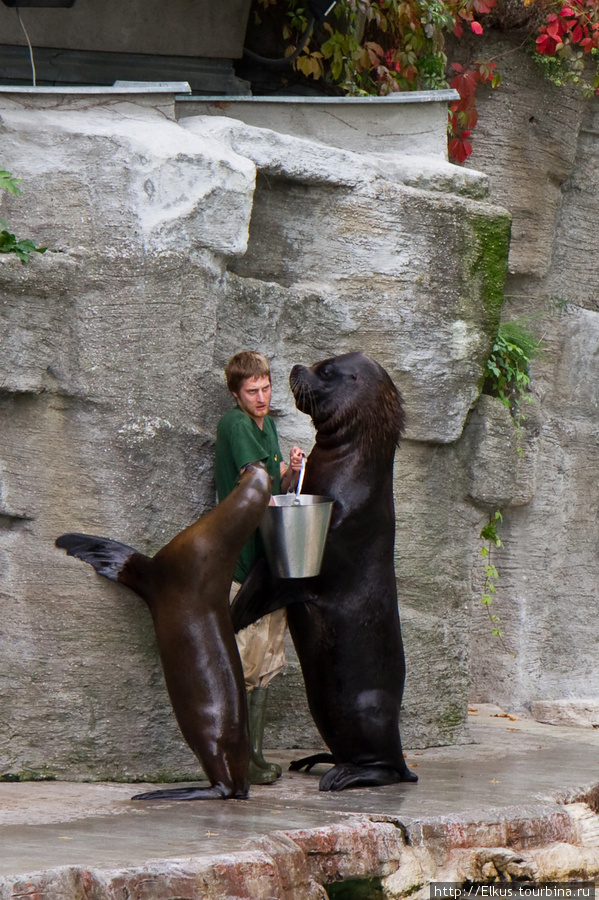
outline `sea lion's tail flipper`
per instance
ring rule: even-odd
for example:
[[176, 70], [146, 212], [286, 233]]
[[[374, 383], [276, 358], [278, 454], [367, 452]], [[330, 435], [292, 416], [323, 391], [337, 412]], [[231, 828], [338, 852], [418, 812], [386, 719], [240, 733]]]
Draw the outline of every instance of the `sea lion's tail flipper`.
[[335, 764], [335, 759], [333, 755], [326, 752], [322, 752], [290, 762], [289, 771], [301, 771], [301, 769], [305, 768], [306, 772], [310, 772], [314, 765], [322, 763], [330, 763]]
[[133, 556], [142, 559], [148, 559], [133, 548], [119, 542], [96, 536], [78, 533], [66, 533], [57, 538], [55, 545], [60, 548], [65, 549], [68, 555], [76, 557], [90, 564], [101, 575], [109, 579], [126, 584], [135, 589], [127, 575], [127, 563]]

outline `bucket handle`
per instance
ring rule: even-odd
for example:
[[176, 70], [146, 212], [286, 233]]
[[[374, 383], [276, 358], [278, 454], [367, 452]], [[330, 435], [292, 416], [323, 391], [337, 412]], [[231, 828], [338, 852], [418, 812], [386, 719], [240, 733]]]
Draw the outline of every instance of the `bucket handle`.
[[306, 466], [306, 458], [305, 453], [302, 457], [300, 471], [296, 488], [295, 495], [294, 505], [300, 505], [300, 501], [299, 497], [302, 487], [304, 479]]

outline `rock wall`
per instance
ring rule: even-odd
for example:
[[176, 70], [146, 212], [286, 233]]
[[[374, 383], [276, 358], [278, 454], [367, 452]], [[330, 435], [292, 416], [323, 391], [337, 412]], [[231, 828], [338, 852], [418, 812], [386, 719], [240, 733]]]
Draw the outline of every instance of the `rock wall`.
[[[502, 75], [501, 87], [482, 96], [471, 165], [489, 174], [492, 198], [513, 212], [513, 231], [503, 318], [523, 318], [544, 344], [544, 352], [531, 368], [533, 405], [527, 407], [522, 460], [518, 463], [508, 440], [501, 437], [480, 450], [485, 479], [516, 464], [527, 471], [528, 488], [507, 498], [501, 484], [476, 500], [490, 511], [499, 507], [505, 516], [499, 532], [505, 546], [493, 557], [499, 573], [494, 609], [501, 618], [507, 652], [491, 635], [487, 618], [479, 603], [481, 579], [480, 565], [474, 570], [471, 663], [474, 699], [486, 697], [516, 712], [529, 712], [545, 721], [560, 721], [570, 710], [577, 720], [596, 725], [599, 682], [596, 648], [598, 633], [596, 571], [599, 547], [598, 515], [599, 503], [599, 432], [597, 360], [599, 349], [599, 262], [596, 250], [599, 209], [599, 107], [596, 100], [584, 102], [574, 87], [557, 87], [548, 82], [530, 58], [505, 37], [491, 36], [482, 53], [497, 59]], [[487, 404], [480, 407], [466, 429], [494, 428]]]
[[[459, 438], [479, 393], [482, 371], [499, 318], [510, 222], [506, 209], [487, 201], [485, 178], [428, 158], [408, 163], [353, 153], [216, 117], [174, 118], [174, 103], [139, 97], [0, 97], [2, 165], [23, 179], [22, 198], [3, 197], [1, 214], [17, 234], [31, 236], [50, 249], [24, 266], [14, 257], [0, 256], [2, 318], [0, 470], [0, 776], [167, 780], [194, 777], [198, 765], [179, 735], [165, 691], [148, 612], [139, 599], [53, 547], [56, 535], [71, 530], [107, 535], [151, 553], [213, 504], [212, 451], [216, 422], [230, 404], [221, 371], [231, 354], [242, 347], [260, 347], [272, 360], [277, 421], [285, 453], [296, 440], [309, 449], [313, 433], [308, 419], [294, 410], [286, 379], [291, 366], [357, 348], [384, 364], [406, 397], [408, 431], [396, 464], [398, 582], [408, 666], [404, 719], [405, 744], [412, 747], [465, 740], [469, 683], [467, 638], [474, 539], [487, 515], [468, 496], [476, 462]], [[279, 746], [319, 746], [303, 697], [297, 661], [291, 652], [287, 668], [273, 688], [270, 741]]]

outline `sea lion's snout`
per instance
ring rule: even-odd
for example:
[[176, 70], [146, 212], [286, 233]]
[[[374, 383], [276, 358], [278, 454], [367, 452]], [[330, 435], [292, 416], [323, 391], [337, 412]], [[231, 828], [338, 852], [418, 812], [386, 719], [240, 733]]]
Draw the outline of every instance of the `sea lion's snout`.
[[292, 392], [295, 397], [296, 392], [303, 382], [305, 378], [305, 374], [308, 370], [306, 366], [302, 365], [294, 365], [290, 373], [289, 382]]
[[241, 484], [245, 481], [251, 482], [252, 486], [262, 491], [267, 491], [270, 493], [272, 489], [272, 479], [263, 462], [259, 461], [255, 461], [247, 464], [243, 468], [240, 473], [237, 484]]
[[291, 390], [294, 397], [296, 406], [299, 411], [307, 414], [312, 415], [313, 402], [311, 387], [309, 383], [312, 370], [305, 366], [301, 365], [295, 365], [291, 371], [289, 381]]

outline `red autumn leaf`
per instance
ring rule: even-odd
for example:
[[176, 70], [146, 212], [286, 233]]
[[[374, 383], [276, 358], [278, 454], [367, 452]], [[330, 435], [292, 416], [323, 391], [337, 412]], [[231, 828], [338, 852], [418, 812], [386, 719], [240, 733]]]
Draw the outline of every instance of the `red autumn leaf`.
[[466, 110], [465, 123], [468, 129], [474, 129], [478, 121], [478, 112], [474, 106]]
[[557, 46], [557, 42], [551, 38], [545, 32], [536, 38], [537, 52], [542, 55], [553, 55]]
[[555, 40], [559, 39], [560, 35], [564, 33], [564, 30], [561, 24], [562, 23], [554, 22], [549, 24], [547, 28], [547, 32], [551, 38]]
[[497, 0], [475, 0], [474, 7], [477, 13], [482, 14], [486, 14], [490, 12], [492, 8], [496, 5]]
[[453, 112], [462, 112], [467, 110], [474, 106], [475, 100], [474, 95], [470, 95], [466, 97], [460, 98], [460, 100], [454, 103], [451, 108]]
[[576, 15], [575, 11], [569, 7], [563, 7], [558, 15], [563, 17], [568, 16]]
[[472, 147], [469, 141], [457, 137], [451, 139], [448, 144], [449, 154], [458, 162], [462, 163], [472, 154]]
[[464, 71], [462, 65], [456, 62], [452, 63], [451, 68], [456, 72], [461, 73]]
[[481, 24], [479, 22], [473, 21], [471, 24], [471, 28], [473, 32], [479, 35], [483, 33], [483, 28]]
[[574, 29], [572, 33], [572, 38], [573, 42], [578, 43], [582, 39], [583, 33], [582, 27], [578, 24]]
[[463, 34], [463, 29], [461, 24], [456, 18], [456, 21], [453, 27], [452, 31], [454, 35], [458, 38], [461, 38]]
[[469, 70], [453, 78], [450, 83], [451, 87], [458, 91], [458, 92], [462, 98], [470, 96], [474, 94], [476, 90], [477, 80], [477, 73]]

